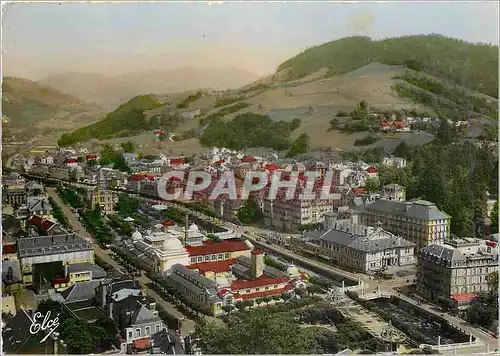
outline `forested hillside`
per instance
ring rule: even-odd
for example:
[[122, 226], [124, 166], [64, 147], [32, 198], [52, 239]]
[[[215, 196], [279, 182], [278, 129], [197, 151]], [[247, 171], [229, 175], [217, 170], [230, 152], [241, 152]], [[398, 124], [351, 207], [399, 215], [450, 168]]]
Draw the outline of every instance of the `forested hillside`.
[[150, 110], [165, 105], [164, 103], [160, 103], [154, 95], [141, 95], [133, 98], [113, 111], [107, 114], [104, 119], [94, 124], [80, 128], [71, 133], [63, 134], [61, 138], [57, 143], [61, 146], [67, 146], [79, 142], [84, 142], [94, 138], [99, 139], [106, 139], [116, 137], [127, 137], [138, 133], [153, 127], [153, 123], [147, 120], [144, 114], [145, 111]]
[[373, 41], [367, 37], [357, 37], [345, 38], [313, 47], [284, 62], [278, 66], [278, 71], [286, 71], [289, 80], [294, 80], [315, 72], [322, 68], [329, 68], [329, 75], [344, 74], [372, 62], [379, 62], [392, 65], [405, 65], [412, 69], [425, 72], [440, 77], [447, 78], [468, 88], [476, 90], [494, 97], [498, 97], [498, 47], [485, 44], [474, 44], [459, 40], [436, 35], [417, 35]]

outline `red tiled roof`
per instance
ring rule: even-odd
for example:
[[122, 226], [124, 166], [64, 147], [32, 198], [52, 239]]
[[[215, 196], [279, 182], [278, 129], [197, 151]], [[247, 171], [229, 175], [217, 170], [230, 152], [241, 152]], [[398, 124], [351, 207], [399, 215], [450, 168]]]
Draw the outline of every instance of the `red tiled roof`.
[[362, 187], [358, 187], [356, 188], [352, 188], [352, 192], [356, 194], [360, 194], [365, 192], [365, 189]]
[[184, 164], [184, 158], [173, 158], [175, 159], [170, 159], [170, 164], [173, 165], [180, 165]]
[[86, 160], [95, 160], [97, 159], [97, 155], [95, 154], [87, 154], [86, 156]]
[[368, 173], [376, 173], [377, 171], [378, 170], [374, 167], [369, 167], [367, 170]]
[[77, 163], [79, 162], [75, 159], [66, 159], [64, 163], [69, 164]]
[[158, 134], [162, 134], [165, 132], [162, 130], [158, 129], [154, 131], [156, 132], [154, 133]]
[[263, 251], [258, 249], [253, 249], [255, 250], [252, 250], [251, 254], [255, 255], [259, 255], [263, 254]]
[[253, 156], [249, 155], [242, 157], [242, 162], [251, 163], [251, 162], [255, 162], [256, 160], [257, 159]]
[[236, 281], [231, 285], [231, 289], [232, 291], [236, 291], [242, 289], [253, 288], [270, 285], [283, 283], [288, 282], [288, 278], [282, 277], [284, 278], [271, 278], [265, 275], [264, 275], [252, 281]]
[[165, 220], [162, 224], [164, 226], [174, 226], [176, 225], [173, 221], [169, 220]]
[[241, 240], [233, 241], [224, 240], [219, 242], [206, 241], [200, 246], [187, 246], [187, 251], [191, 257], [198, 256], [221, 253], [249, 250], [249, 248], [245, 242]]
[[132, 174], [129, 178], [129, 180], [134, 181], [142, 181], [145, 177], [142, 175], [136, 174]]
[[403, 128], [408, 126], [408, 124], [406, 122], [402, 121], [394, 121], [393, 124], [393, 126], [400, 128]]
[[463, 293], [459, 294], [453, 294], [452, 293], [451, 298], [457, 301], [469, 301], [477, 297], [477, 293]]
[[497, 246], [497, 242], [493, 241], [486, 241], [486, 245], [489, 247], [494, 248]]
[[3, 255], [16, 253], [17, 251], [17, 244], [15, 243], [11, 244], [7, 244], [3, 245], [2, 249], [2, 253]]
[[196, 269], [200, 271], [200, 273], [214, 272], [215, 273], [229, 272], [231, 270], [231, 266], [235, 264], [236, 263], [236, 259], [228, 259], [228, 260], [209, 262], [205, 262], [190, 264], [192, 265], [186, 266], [190, 269]]
[[136, 349], [145, 349], [149, 347], [150, 345], [150, 338], [148, 337], [146, 338], [135, 340], [134, 339], [133, 344]]
[[42, 219], [41, 217], [34, 215], [27, 221], [32, 225], [34, 225], [44, 230], [44, 231], [48, 231], [55, 225], [57, 225], [55, 223], [51, 221], [46, 219]]
[[70, 277], [64, 277], [60, 278], [54, 278], [53, 277], [52, 282], [55, 286], [57, 284], [68, 283], [70, 279], [68, 278]]
[[245, 294], [237, 294], [237, 298], [235, 295], [235, 299], [239, 299], [240, 298], [244, 300], [246, 300], [260, 298], [277, 295], [279, 295], [285, 292], [286, 292], [286, 288], [279, 288], [274, 290], [262, 291], [253, 293]]

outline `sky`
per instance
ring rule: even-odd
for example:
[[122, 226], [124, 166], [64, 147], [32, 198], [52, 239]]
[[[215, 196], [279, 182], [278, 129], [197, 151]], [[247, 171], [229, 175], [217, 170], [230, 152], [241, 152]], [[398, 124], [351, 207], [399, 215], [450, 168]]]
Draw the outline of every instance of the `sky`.
[[260, 75], [272, 73], [281, 62], [311, 46], [352, 35], [367, 35], [374, 39], [407, 35], [436, 33], [473, 42], [485, 42], [498, 45], [498, 2], [479, 2], [461, 3], [457, 1], [425, 3], [405, 1], [400, 3], [292, 3], [170, 3], [10, 3], [3, 8], [3, 25], [3, 74], [38, 80], [50, 75], [67, 72], [93, 72], [108, 75], [116, 75], [130, 71], [171, 69], [188, 66], [213, 67], [233, 66]]

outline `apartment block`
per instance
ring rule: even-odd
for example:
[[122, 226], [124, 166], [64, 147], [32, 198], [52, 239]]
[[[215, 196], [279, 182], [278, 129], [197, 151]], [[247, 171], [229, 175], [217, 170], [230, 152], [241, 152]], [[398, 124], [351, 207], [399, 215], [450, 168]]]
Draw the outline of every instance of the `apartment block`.
[[441, 245], [432, 244], [422, 249], [418, 255], [417, 272], [417, 293], [430, 300], [436, 300], [440, 297], [451, 298], [456, 300], [460, 306], [464, 306], [480, 292], [488, 290], [488, 276], [499, 270], [498, 247], [497, 242], [468, 238], [454, 240]]
[[439, 210], [435, 204], [424, 200], [402, 201], [384, 199], [380, 199], [359, 208], [361, 212], [361, 222], [365, 225], [374, 226], [379, 223], [385, 230], [402, 237], [416, 244], [417, 248], [416, 251], [421, 248], [433, 244], [442, 244], [450, 238], [450, 227], [451, 217], [444, 212]]

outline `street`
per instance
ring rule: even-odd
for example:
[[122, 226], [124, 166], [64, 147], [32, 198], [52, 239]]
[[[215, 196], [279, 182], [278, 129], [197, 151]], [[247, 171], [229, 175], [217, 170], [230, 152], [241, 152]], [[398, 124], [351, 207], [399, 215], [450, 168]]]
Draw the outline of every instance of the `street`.
[[[95, 253], [98, 257], [118, 270], [123, 267], [110, 257], [108, 253], [99, 246], [99, 244], [95, 243], [90, 235], [82, 225], [78, 219], [77, 215], [71, 211], [69, 207], [62, 200], [57, 193], [56, 189], [48, 186], [46, 189], [49, 196], [59, 205], [74, 231], [83, 237], [92, 244]], [[162, 298], [153, 290], [147, 286], [152, 284], [152, 281], [146, 276], [142, 274], [139, 281], [146, 294], [154, 299], [156, 303], [162, 307], [171, 315], [177, 318], [185, 318], [181, 323], [181, 332], [183, 336], [194, 330], [196, 323], [192, 320], [188, 319], [176, 309], [173, 305]]]

